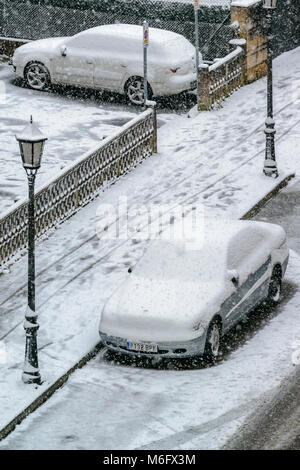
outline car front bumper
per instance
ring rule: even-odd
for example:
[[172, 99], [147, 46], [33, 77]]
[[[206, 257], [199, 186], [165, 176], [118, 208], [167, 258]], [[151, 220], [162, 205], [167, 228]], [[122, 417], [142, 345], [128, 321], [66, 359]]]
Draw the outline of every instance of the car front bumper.
[[184, 358], [197, 356], [203, 354], [205, 345], [206, 333], [205, 333], [200, 337], [189, 341], [167, 342], [161, 342], [139, 341], [142, 343], [154, 343], [158, 345], [158, 353], [147, 353], [134, 351], [127, 349], [127, 341], [131, 340], [108, 335], [99, 331], [100, 337], [104, 345], [109, 349], [116, 352], [132, 356], [141, 356], [153, 358], [161, 357], [162, 358]]
[[14, 60], [12, 59], [9, 64], [13, 69], [17, 77], [24, 78], [24, 66], [20, 64]]

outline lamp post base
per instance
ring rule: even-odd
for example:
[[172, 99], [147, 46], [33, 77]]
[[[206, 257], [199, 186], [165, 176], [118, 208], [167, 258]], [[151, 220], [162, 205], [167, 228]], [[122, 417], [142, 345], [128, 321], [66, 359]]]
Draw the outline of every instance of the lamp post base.
[[276, 163], [277, 162], [271, 159], [266, 159], [264, 163], [264, 167], [263, 172], [266, 176], [270, 177], [277, 178], [279, 175]]
[[22, 376], [22, 380], [24, 384], [35, 384], [40, 385], [41, 383], [41, 377], [39, 372], [33, 373], [31, 373], [23, 372]]
[[37, 331], [39, 327], [37, 320], [37, 314], [31, 310], [28, 305], [27, 309], [24, 324], [24, 328], [26, 333], [26, 337], [25, 358], [23, 371], [22, 378], [23, 382], [27, 384], [33, 383], [40, 384], [41, 380], [38, 361], [37, 335]]

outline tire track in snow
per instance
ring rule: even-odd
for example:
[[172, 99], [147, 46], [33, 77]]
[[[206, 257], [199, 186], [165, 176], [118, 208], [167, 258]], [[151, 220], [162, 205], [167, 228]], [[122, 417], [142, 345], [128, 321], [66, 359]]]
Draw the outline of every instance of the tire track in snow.
[[169, 436], [152, 442], [144, 446], [134, 449], [135, 450], [154, 450], [176, 449], [188, 442], [212, 431], [217, 428], [220, 428], [231, 422], [236, 420], [245, 416], [250, 412], [254, 410], [257, 403], [257, 399], [253, 399], [239, 406], [228, 411], [214, 419], [195, 426], [191, 426], [187, 429], [183, 431], [180, 431]]

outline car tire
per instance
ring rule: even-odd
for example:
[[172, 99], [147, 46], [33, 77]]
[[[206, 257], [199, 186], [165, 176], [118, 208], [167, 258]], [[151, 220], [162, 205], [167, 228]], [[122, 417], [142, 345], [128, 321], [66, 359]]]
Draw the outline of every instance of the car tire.
[[213, 364], [217, 361], [220, 353], [221, 343], [222, 325], [220, 319], [214, 319], [210, 324], [207, 331], [205, 346], [204, 353], [204, 359], [206, 363]]
[[[126, 97], [131, 104], [138, 106], [140, 106], [144, 104], [144, 82], [142, 77], [139, 77], [136, 76], [129, 78], [126, 83], [124, 88]], [[152, 99], [153, 93], [151, 87], [148, 82], [148, 99]]]
[[44, 64], [37, 62], [31, 62], [25, 67], [24, 77], [28, 86], [35, 90], [42, 91], [48, 88], [51, 83], [50, 74], [47, 68]]
[[279, 303], [281, 297], [282, 277], [281, 270], [278, 266], [273, 269], [269, 286], [267, 300], [267, 304], [273, 306]]

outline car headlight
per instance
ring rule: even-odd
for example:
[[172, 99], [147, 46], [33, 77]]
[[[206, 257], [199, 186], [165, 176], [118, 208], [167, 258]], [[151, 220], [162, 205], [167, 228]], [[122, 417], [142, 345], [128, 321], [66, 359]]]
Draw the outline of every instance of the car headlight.
[[18, 56], [17, 56], [14, 54], [11, 60], [11, 62], [13, 65], [17, 65]]
[[12, 57], [12, 60], [14, 64], [17, 60], [18, 61], [22, 60], [22, 56], [23, 58], [25, 54], [24, 54], [20, 51], [17, 49], [16, 49]]
[[195, 331], [199, 332], [200, 336], [201, 335], [204, 333], [205, 329], [205, 328], [200, 322], [196, 324], [193, 327], [193, 331]]

